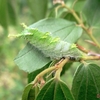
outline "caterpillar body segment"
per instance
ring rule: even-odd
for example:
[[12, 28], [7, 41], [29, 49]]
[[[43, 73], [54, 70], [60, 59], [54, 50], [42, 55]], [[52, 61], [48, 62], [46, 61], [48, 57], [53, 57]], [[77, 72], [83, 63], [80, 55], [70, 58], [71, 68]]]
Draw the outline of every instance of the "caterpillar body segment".
[[67, 57], [75, 57], [76, 60], [80, 58], [82, 55], [82, 54], [75, 46], [76, 46], [75, 43], [73, 48], [73, 44], [71, 44], [67, 42], [63, 41], [59, 38], [57, 37], [53, 37], [52, 34], [48, 33], [50, 32], [44, 32], [46, 33], [41, 32], [37, 29], [33, 28], [35, 29], [31, 28], [27, 28], [19, 35], [17, 36], [24, 38], [29, 41], [32, 45], [43, 53], [46, 57], [50, 57], [52, 59], [60, 59], [64, 57], [66, 58]]

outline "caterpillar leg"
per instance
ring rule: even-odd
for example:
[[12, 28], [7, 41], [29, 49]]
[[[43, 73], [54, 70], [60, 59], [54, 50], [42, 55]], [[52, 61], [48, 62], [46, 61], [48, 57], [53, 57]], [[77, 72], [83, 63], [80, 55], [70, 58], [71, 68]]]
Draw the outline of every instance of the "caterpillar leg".
[[76, 61], [76, 58], [72, 56], [71, 57], [70, 55], [69, 60], [73, 61]]
[[65, 58], [66, 57], [62, 57], [59, 62], [56, 63], [55, 66], [58, 66]]
[[72, 61], [79, 61], [80, 63], [81, 59], [80, 57], [69, 56], [69, 60]]

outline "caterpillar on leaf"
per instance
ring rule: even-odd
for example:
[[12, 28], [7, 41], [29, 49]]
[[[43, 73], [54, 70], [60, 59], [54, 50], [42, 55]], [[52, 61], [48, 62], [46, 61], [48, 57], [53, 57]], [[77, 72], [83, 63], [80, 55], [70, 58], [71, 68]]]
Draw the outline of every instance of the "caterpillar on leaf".
[[49, 32], [42, 32], [35, 28], [33, 28], [27, 27], [22, 33], [15, 36], [16, 37], [21, 37], [27, 40], [28, 41], [36, 48], [44, 54], [44, 56], [49, 57], [52, 59], [56, 59], [58, 60], [64, 57], [64, 58], [69, 57], [70, 57], [71, 60], [74, 60], [72, 59], [79, 61], [83, 54], [83, 53], [78, 50], [75, 44], [71, 44], [62, 40], [58, 37], [51, 36], [53, 35]]

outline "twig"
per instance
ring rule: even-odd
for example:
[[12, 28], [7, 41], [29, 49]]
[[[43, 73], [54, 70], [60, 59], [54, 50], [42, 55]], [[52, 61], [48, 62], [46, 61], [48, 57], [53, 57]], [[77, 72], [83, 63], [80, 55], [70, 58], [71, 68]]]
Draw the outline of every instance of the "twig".
[[83, 57], [82, 60], [100, 60], [100, 56], [86, 56], [88, 57]]
[[100, 47], [100, 45], [97, 41], [92, 34], [92, 32], [91, 28], [89, 29], [85, 26], [83, 22], [79, 17], [74, 10], [68, 7], [67, 5], [63, 4], [62, 7], [66, 8], [76, 19], [77, 21], [80, 25], [86, 32], [92, 40], [97, 46], [99, 49]]

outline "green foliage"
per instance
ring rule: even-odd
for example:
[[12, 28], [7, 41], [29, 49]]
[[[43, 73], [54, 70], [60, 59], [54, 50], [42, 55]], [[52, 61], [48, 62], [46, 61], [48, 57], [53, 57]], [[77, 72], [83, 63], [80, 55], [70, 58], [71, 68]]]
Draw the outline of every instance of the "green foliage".
[[100, 14], [100, 8], [99, 4], [100, 6], [100, 1], [98, 0], [92, 0], [92, 3], [91, 0], [87, 0], [85, 5], [84, 8], [84, 12], [86, 16], [87, 20], [87, 24], [88, 22], [89, 26], [94, 27], [98, 26], [96, 27], [99, 27], [100, 25], [100, 20], [99, 22]]
[[[74, 100], [74, 99], [69, 89], [66, 84], [62, 81], [58, 79], [55, 78], [50, 80], [45, 84], [46, 85], [42, 87], [39, 93], [38, 90], [40, 89], [36, 86], [32, 87], [34, 85], [32, 83], [28, 84], [25, 89], [23, 93], [22, 100], [32, 100], [30, 99], [39, 100], [48, 100], [46, 99], [53, 100]], [[36, 95], [36, 93], [37, 91], [38, 93], [38, 95]]]
[[6, 30], [7, 28], [9, 23], [14, 25], [18, 24], [17, 23], [16, 13], [15, 10], [13, 6], [14, 6], [12, 2], [12, 0], [7, 1], [9, 0], [0, 0], [0, 23]]
[[[50, 59], [48, 59], [41, 54], [40, 53], [35, 47], [34, 49], [32, 45], [28, 43], [25, 48], [21, 51], [19, 53], [15, 59], [15, 63], [19, 66], [21, 67], [19, 68], [25, 70], [23, 71], [32, 72], [33, 71], [41, 68], [42, 65], [42, 67], [45, 66], [49, 61], [50, 63]], [[38, 63], [33, 63], [33, 61], [36, 62]]]
[[[28, 73], [28, 83], [23, 92], [22, 100], [54, 100], [100, 100], [100, 84], [99, 80], [100, 74], [100, 67], [98, 61], [95, 62], [90, 60], [99, 60], [100, 60], [100, 42], [96, 41], [99, 36], [100, 38], [100, 34], [95, 34], [98, 36], [96, 37], [93, 36], [93, 33], [99, 33], [100, 22], [99, 20], [100, 14], [99, 9], [100, 11], [100, 0], [64, 0], [67, 1], [63, 4], [58, 4], [52, 5], [51, 1], [47, 0], [42, 1], [40, 0], [31, 0], [23, 1], [15, 0], [14, 4], [11, 0], [0, 0], [0, 24], [5, 30], [10, 27], [12, 27], [8, 25], [15, 25], [18, 23], [24, 22], [29, 25], [22, 33], [22, 38], [29, 38], [29, 41], [25, 47], [19, 53], [15, 58], [15, 62], [18, 66], [21, 69]], [[9, 74], [1, 73], [0, 74], [1, 75], [0, 80], [1, 80], [0, 85], [1, 87], [0, 92], [3, 91], [0, 95], [0, 99], [5, 100], [5, 99], [10, 100], [19, 100], [19, 97], [14, 97], [15, 95], [11, 96], [7, 96], [9, 95], [8, 91], [12, 92], [16, 94], [16, 96], [22, 94], [22, 90], [24, 85], [17, 80], [16, 79], [12, 79], [17, 86], [10, 85], [10, 89], [7, 85], [8, 79], [11, 79], [11, 77], [8, 77], [5, 82], [5, 75], [8, 76], [12, 73], [15, 73], [16, 67], [12, 64], [8, 65], [12, 60], [16, 54], [17, 50], [19, 51], [20, 47], [22, 43], [18, 37], [17, 42], [12, 38], [9, 42], [6, 36], [1, 34], [0, 37], [1, 41], [0, 42], [0, 49], [1, 63], [0, 61], [1, 69], [6, 67], [5, 66], [9, 67], [14, 66], [14, 68], [10, 68]], [[80, 62], [80, 66], [77, 69], [73, 78], [72, 88], [70, 92], [69, 81], [67, 84], [60, 79], [68, 80], [68, 76], [67, 76], [65, 71], [72, 70], [72, 74], [77, 66], [76, 61], [78, 61], [78, 65]], [[62, 41], [71, 45], [62, 45], [59, 41], [57, 51], [55, 49], [57, 46], [53, 44], [53, 49], [49, 40], [51, 38], [55, 40], [58, 38]], [[21, 77], [20, 78], [23, 82], [23, 78], [22, 72], [18, 72], [13, 75]], [[83, 38], [84, 41], [86, 38], [89, 39], [84, 47], [81, 47], [85, 44], [80, 42]], [[13, 32], [9, 33], [19, 33], [20, 28], [16, 28]], [[46, 39], [45, 36], [40, 34], [46, 34], [46, 32], [50, 34]], [[41, 43], [41, 36], [44, 36]], [[51, 59], [50, 59], [52, 55], [55, 59]], [[85, 32], [88, 36], [84, 37]], [[65, 54], [64, 51], [65, 47], [69, 50], [65, 50]], [[87, 46], [90, 50], [86, 50]], [[5, 57], [8, 60], [4, 61]], [[80, 44], [80, 46], [74, 44]], [[64, 54], [62, 56], [62, 50]], [[31, 24], [35, 21], [36, 23]], [[36, 28], [37, 32], [34, 30]], [[33, 35], [28, 35], [31, 33]], [[92, 45], [91, 49], [89, 47]], [[80, 50], [82, 52], [81, 56]], [[43, 55], [43, 51], [44, 53], [46, 55]], [[14, 34], [12, 35], [19, 36]], [[33, 44], [36, 42], [36, 45]], [[3, 39], [7, 39], [6, 41]], [[80, 40], [78, 43], [78, 39]], [[58, 57], [60, 59], [56, 59]], [[18, 9], [17, 5], [18, 3]], [[19, 20], [16, 19], [19, 18]], [[13, 48], [15, 49], [10, 49]], [[93, 62], [91, 63], [88, 62]], [[4, 94], [5, 91], [5, 95]]]
[[100, 78], [100, 66], [99, 66], [95, 64], [81, 64], [78, 68], [75, 74], [72, 87], [72, 91], [75, 98], [75, 100], [91, 100], [89, 99], [94, 100], [99, 100], [100, 98], [99, 99], [100, 91], [100, 80], [99, 82]]
[[28, 84], [25, 88], [23, 93], [22, 100], [27, 100], [28, 99], [28, 95], [33, 85], [31, 82], [30, 84]]
[[65, 83], [60, 80], [57, 79], [53, 79], [51, 80], [45, 84], [45, 85], [38, 94], [36, 100], [48, 100], [46, 99], [51, 100], [74, 100], [74, 99], [70, 91]]
[[7, 10], [6, 12], [7, 7], [6, 4], [7, 6], [7, 1], [5, 0], [0, 0], [0, 23], [3, 27], [7, 28], [8, 23], [7, 19], [6, 15], [7, 17]]
[[[98, 80], [99, 74], [100, 69], [98, 65], [84, 63], [86, 64], [81, 64], [77, 70], [73, 79], [72, 90], [72, 94], [71, 92], [66, 85], [60, 78], [60, 74], [64, 74], [66, 70], [68, 70], [72, 64], [72, 63], [64, 65], [62, 64], [64, 59], [62, 61], [58, 61], [61, 60], [59, 59], [65, 57], [65, 59], [69, 59], [71, 61], [79, 61], [91, 59], [95, 59], [94, 56], [92, 58], [86, 54], [82, 55], [75, 45], [71, 44], [74, 43], [81, 37], [83, 30], [84, 29], [89, 35], [91, 39], [95, 42], [98, 47], [100, 47], [100, 46], [93, 36], [89, 33], [92, 32], [91, 28], [89, 32], [87, 26], [95, 25], [99, 25], [96, 18], [96, 21], [94, 15], [94, 12], [98, 12], [99, 6], [98, 8], [96, 4], [97, 0], [95, 3], [91, 3], [90, 2], [90, 0], [88, 0], [84, 6], [83, 8], [83, 4], [81, 9], [84, 8], [82, 16], [83, 15], [85, 14], [85, 19], [90, 18], [86, 23], [87, 27], [82, 21], [79, 16], [80, 9], [78, 8], [77, 10], [76, 5], [81, 4], [85, 1], [72, 1], [71, 7], [66, 6], [68, 2], [63, 6], [64, 5], [58, 5], [54, 6], [53, 10], [50, 12], [49, 17], [57, 17], [57, 13], [59, 17], [62, 17], [62, 19], [58, 18], [51, 18], [40, 20], [43, 17], [39, 18], [37, 17], [39, 21], [31, 25], [25, 29], [21, 34], [15, 36], [19, 37], [23, 37], [27, 39], [31, 43], [28, 43], [26, 47], [22, 50], [21, 51], [15, 59], [15, 63], [23, 70], [28, 72], [32, 72], [29, 75], [28, 80], [29, 78], [29, 83], [26, 87], [23, 94], [22, 99], [23, 100], [32, 100], [30, 99], [39, 100], [48, 100], [46, 99], [55, 100], [74, 100], [74, 96], [76, 100], [86, 100], [93, 99], [98, 100], [99, 98], [99, 89], [100, 89]], [[54, 74], [54, 75], [47, 80], [45, 79], [46, 75], [48, 78], [48, 72], [56, 68], [56, 66], [59, 66], [57, 71], [55, 71], [55, 75], [52, 71], [51, 73]], [[61, 6], [63, 7], [65, 6], [70, 12], [71, 13], [64, 11], [60, 11], [60, 15], [57, 11]], [[51, 61], [55, 60], [56, 60], [57, 64], [47, 65], [46, 70], [44, 66]], [[80, 47], [79, 49], [85, 52], [90, 53], [86, 51]], [[64, 66], [62, 73], [61, 72], [61, 66]], [[57, 36], [61, 40], [56, 40], [56, 39]], [[90, 9], [92, 8], [93, 10], [94, 5], [95, 7], [94, 11]], [[74, 8], [76, 12], [75, 12], [71, 9]], [[74, 22], [76, 22], [81, 25], [76, 25], [76, 23]], [[37, 10], [36, 16], [38, 16], [38, 12]], [[55, 58], [54, 59], [50, 59], [47, 57], [53, 58]], [[62, 44], [62, 40], [63, 41], [65, 45]], [[56, 41], [52, 43], [55, 39]], [[38, 88], [38, 93], [37, 90], [37, 86]], [[89, 2], [91, 6], [89, 6]], [[89, 55], [93, 55], [95, 54], [91, 54]], [[98, 58], [98, 55], [94, 55], [97, 56]], [[91, 12], [91, 14], [88, 13]], [[35, 8], [33, 11], [34, 12]], [[40, 62], [38, 63], [35, 62]], [[51, 78], [54, 77], [53, 79]]]

